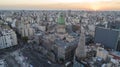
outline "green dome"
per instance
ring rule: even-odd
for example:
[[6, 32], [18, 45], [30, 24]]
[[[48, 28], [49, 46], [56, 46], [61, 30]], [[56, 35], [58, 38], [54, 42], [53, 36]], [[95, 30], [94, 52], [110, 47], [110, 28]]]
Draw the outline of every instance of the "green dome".
[[63, 15], [61, 14], [58, 19], [58, 24], [63, 25], [65, 25], [65, 19]]

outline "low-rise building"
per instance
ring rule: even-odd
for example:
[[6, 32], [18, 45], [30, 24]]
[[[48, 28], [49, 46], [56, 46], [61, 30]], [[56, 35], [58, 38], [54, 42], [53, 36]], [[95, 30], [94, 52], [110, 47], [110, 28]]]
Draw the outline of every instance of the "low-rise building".
[[101, 58], [105, 60], [107, 59], [109, 52], [108, 54], [108, 50], [107, 52], [104, 48], [101, 47], [98, 47], [97, 50], [97, 55], [96, 56]]

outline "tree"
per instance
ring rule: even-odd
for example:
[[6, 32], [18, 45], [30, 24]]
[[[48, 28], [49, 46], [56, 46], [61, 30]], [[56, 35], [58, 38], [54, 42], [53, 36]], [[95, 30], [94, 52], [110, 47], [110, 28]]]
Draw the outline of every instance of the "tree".
[[59, 58], [59, 62], [62, 63], [64, 62], [64, 58], [60, 57], [62, 58]]
[[27, 43], [28, 42], [28, 38], [29, 37], [25, 36], [23, 37], [22, 38], [23, 42]]

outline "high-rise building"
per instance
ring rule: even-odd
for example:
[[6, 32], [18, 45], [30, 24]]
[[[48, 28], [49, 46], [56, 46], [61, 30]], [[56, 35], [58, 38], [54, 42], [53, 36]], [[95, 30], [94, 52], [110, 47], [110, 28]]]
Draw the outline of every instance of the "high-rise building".
[[99, 27], [96, 27], [95, 32], [95, 43], [102, 43], [100, 44], [104, 45], [105, 48], [116, 50], [120, 50], [120, 42], [119, 38], [120, 34], [119, 36], [120, 30], [112, 29]]
[[76, 49], [76, 51], [75, 55], [77, 59], [77, 60], [81, 58], [86, 57], [85, 46], [85, 31], [83, 27], [81, 27], [81, 33], [78, 45]]
[[19, 30], [17, 30], [21, 35], [22, 37], [26, 36], [29, 37], [33, 35], [35, 31], [34, 30], [30, 25], [29, 21], [20, 20], [22, 21], [18, 23], [18, 27], [16, 28]]
[[12, 46], [17, 45], [17, 39], [16, 34], [13, 30], [9, 29], [4, 29], [0, 31], [0, 49], [6, 48]]
[[62, 15], [62, 12], [58, 18], [57, 26], [56, 29], [56, 33], [55, 33], [57, 38], [56, 38], [54, 42], [55, 42], [53, 48], [53, 50], [57, 57], [58, 62], [64, 63], [71, 62], [73, 60], [76, 47], [78, 42], [77, 39], [67, 33], [66, 28], [65, 22], [65, 18], [63, 14]]
[[77, 44], [76, 40], [75, 40], [71, 42], [67, 42], [63, 40], [58, 40], [60, 39], [56, 40], [55, 39], [54, 51], [57, 57], [58, 62], [65, 63], [73, 60], [75, 51]]

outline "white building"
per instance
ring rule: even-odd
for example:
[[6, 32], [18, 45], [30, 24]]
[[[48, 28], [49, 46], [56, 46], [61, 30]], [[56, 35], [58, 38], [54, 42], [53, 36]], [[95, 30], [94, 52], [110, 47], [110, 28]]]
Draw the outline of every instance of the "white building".
[[12, 46], [17, 45], [17, 40], [16, 33], [11, 29], [3, 29], [2, 31], [1, 29], [0, 36], [0, 49], [5, 48]]
[[38, 26], [38, 29], [44, 32], [46, 30], [46, 26]]
[[19, 63], [21, 67], [30, 67], [30, 64], [25, 61], [27, 58], [28, 57], [24, 57], [19, 51], [16, 51], [12, 53], [12, 57], [13, 55], [17, 63]]
[[2, 58], [0, 61], [0, 67], [6, 67], [5, 62]]
[[33, 35], [35, 31], [34, 30], [31, 26], [30, 28], [30, 23], [27, 21], [22, 21], [17, 24], [18, 28], [17, 26], [18, 31], [22, 36], [22, 37], [26, 36], [29, 37]]
[[99, 57], [105, 60], [106, 60], [106, 57], [107, 59], [109, 52], [108, 54], [108, 50], [107, 52], [104, 48], [100, 47], [98, 47], [97, 50], [97, 57]]

